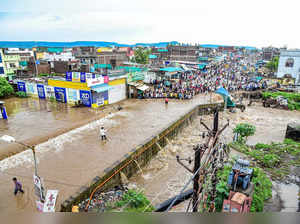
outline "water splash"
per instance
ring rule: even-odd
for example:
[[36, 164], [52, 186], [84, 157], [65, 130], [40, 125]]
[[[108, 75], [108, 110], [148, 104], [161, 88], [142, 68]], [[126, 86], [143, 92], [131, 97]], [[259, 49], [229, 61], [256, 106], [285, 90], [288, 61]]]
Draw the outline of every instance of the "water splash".
[[[127, 113], [123, 112], [118, 112], [113, 114], [110, 114], [98, 120], [92, 122], [80, 127], [58, 136], [36, 146], [36, 151], [38, 154], [37, 163], [39, 163], [39, 158], [42, 158], [45, 153], [49, 151], [53, 151], [58, 152], [64, 150], [64, 144], [69, 143], [75, 140], [77, 135], [88, 130], [96, 129], [104, 125], [109, 126], [114, 126], [118, 125], [118, 122], [111, 119], [115, 116], [120, 114], [126, 117]], [[33, 158], [32, 151], [29, 149], [22, 152], [12, 156], [0, 161], [0, 171], [4, 171], [11, 168], [24, 164], [28, 164], [28, 168], [33, 162]]]

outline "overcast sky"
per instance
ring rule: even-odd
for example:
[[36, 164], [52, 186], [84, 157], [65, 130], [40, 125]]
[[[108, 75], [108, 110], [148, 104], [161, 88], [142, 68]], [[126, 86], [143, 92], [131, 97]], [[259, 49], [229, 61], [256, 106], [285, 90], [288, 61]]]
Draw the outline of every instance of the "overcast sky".
[[0, 24], [1, 30], [0, 41], [25, 41], [29, 40], [40, 41], [113, 41], [121, 43], [175, 41], [190, 43], [236, 45], [243, 45], [259, 47], [272, 45], [278, 47], [286, 45], [290, 48], [300, 48], [299, 10], [300, 2], [295, 0], [209, 0], [130, 0], [1, 0], [0, 13]]

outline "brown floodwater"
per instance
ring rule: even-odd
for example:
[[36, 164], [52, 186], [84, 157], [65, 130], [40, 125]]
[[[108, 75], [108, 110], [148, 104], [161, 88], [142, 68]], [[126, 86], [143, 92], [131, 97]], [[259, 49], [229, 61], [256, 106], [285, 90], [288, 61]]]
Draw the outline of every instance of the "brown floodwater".
[[[165, 105], [163, 100], [129, 100], [122, 102], [123, 110], [119, 111], [111, 109], [110, 113], [105, 113], [102, 117], [100, 110], [94, 110], [87, 108], [74, 109], [62, 104], [42, 103], [37, 99], [8, 99], [15, 102], [7, 102], [9, 120], [1, 130], [0, 135], [8, 134], [22, 140], [31, 142], [31, 138], [37, 138], [48, 133], [56, 132], [59, 128], [63, 129], [68, 126], [94, 115], [101, 118], [60, 135], [36, 146], [38, 165], [38, 173], [44, 180], [46, 189], [55, 189], [59, 190], [57, 209], [60, 207], [60, 203], [76, 192], [82, 186], [88, 183], [97, 175], [101, 175], [105, 168], [111, 165], [125, 154], [170, 123], [174, 121], [198, 104], [209, 101], [209, 96], [198, 96], [190, 101], [184, 101], [170, 100], [169, 105]], [[33, 180], [32, 176], [34, 172], [32, 153], [29, 149], [18, 154], [0, 161], [0, 212], [6, 212], [18, 210], [35, 211], [36, 196], [34, 195]], [[25, 191], [24, 195], [13, 196], [13, 184], [11, 180], [14, 175], [22, 182]], [[104, 144], [99, 138], [99, 130], [102, 125], [108, 130], [108, 141]]]
[[[192, 147], [199, 143], [203, 143], [203, 139], [198, 135], [206, 130], [199, 123], [200, 117], [189, 126], [185, 128], [182, 133], [170, 142], [144, 169], [129, 180], [132, 186], [142, 189], [153, 205], [158, 205], [168, 199], [177, 195], [192, 175], [176, 162], [176, 155], [180, 155], [181, 158], [194, 157]], [[246, 109], [243, 113], [239, 110], [235, 113], [220, 113], [219, 117], [221, 122], [218, 126], [222, 127], [229, 118], [230, 122], [229, 127], [225, 130], [220, 139], [223, 143], [232, 141], [233, 135], [233, 130], [236, 124], [244, 122], [250, 123], [256, 125], [256, 134], [248, 139], [248, 144], [255, 144], [259, 142], [264, 143], [279, 142], [283, 140], [285, 135], [286, 125], [290, 122], [292, 122], [300, 119], [300, 112], [280, 110], [262, 107], [261, 105], [257, 104]], [[282, 199], [286, 205], [286, 209], [280, 208], [283, 211], [296, 211], [295, 204], [297, 204], [297, 199], [298, 189], [296, 185], [290, 185], [290, 189], [284, 185], [280, 185], [282, 190], [280, 192]], [[185, 212], [188, 205], [188, 200], [172, 208], [172, 211], [181, 212]], [[212, 115], [201, 116], [207, 125], [212, 128], [213, 119]], [[242, 154], [235, 151], [234, 155], [241, 157], [246, 157]], [[295, 200], [286, 199], [291, 197]], [[192, 188], [192, 184], [188, 188]], [[190, 167], [192, 169], [193, 163]]]
[[[97, 119], [101, 114], [99, 111], [88, 108], [73, 108], [66, 104], [47, 101], [34, 98], [27, 98], [23, 99], [19, 98], [11, 98], [4, 100], [8, 116], [8, 120], [0, 119], [0, 136], [5, 135], [10, 135], [14, 137], [19, 141], [34, 145], [45, 141], [52, 137], [56, 136], [69, 130], [82, 125], [94, 119]], [[10, 144], [1, 142], [0, 147], [0, 160], [12, 154], [22, 151], [22, 147], [16, 144]]]

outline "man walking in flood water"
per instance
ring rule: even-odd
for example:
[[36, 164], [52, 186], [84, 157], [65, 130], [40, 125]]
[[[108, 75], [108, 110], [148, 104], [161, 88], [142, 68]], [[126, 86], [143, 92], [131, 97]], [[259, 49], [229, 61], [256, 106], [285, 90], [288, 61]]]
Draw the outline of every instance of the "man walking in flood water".
[[18, 195], [17, 194], [19, 190], [23, 195], [24, 193], [24, 191], [22, 189], [22, 185], [18, 180], [17, 182], [17, 178], [15, 177], [12, 179], [15, 185], [14, 195]]
[[101, 139], [102, 141], [107, 140], [106, 133], [106, 129], [105, 131], [104, 127], [101, 127], [100, 131]]

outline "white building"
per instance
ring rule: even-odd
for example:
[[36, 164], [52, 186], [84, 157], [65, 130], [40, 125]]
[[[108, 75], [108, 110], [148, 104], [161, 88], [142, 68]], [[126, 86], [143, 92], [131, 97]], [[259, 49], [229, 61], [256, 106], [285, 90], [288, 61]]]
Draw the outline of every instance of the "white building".
[[64, 49], [64, 51], [60, 52], [44, 52], [42, 60], [49, 61], [71, 61], [75, 60], [75, 56], [73, 56], [72, 49], [72, 48], [68, 49]]
[[279, 78], [286, 77], [291, 77], [296, 79], [295, 84], [300, 84], [300, 50], [281, 50], [280, 55], [277, 77]]
[[1, 48], [0, 51], [0, 77], [5, 77], [5, 75], [3, 63], [3, 53]]

